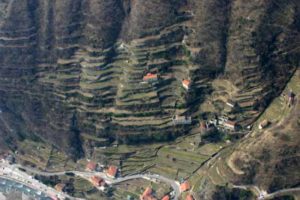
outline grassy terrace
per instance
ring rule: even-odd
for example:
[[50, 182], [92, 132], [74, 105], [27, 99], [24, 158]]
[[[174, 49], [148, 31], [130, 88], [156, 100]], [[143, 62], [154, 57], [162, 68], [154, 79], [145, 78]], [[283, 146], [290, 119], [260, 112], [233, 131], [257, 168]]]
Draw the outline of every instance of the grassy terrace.
[[50, 171], [57, 171], [67, 169], [74, 169], [75, 165], [76, 164], [72, 161], [63, 153], [54, 148], [50, 145], [42, 142], [29, 140], [25, 140], [19, 143], [19, 147], [23, 150], [18, 153], [17, 158], [20, 161], [28, 165], [34, 166], [40, 169], [44, 170], [46, 169]]
[[138, 179], [139, 180], [133, 180], [129, 181], [116, 185], [117, 189], [113, 194], [113, 198], [116, 200], [122, 200], [126, 199], [128, 195], [132, 196], [135, 199], [139, 199], [139, 197], [144, 191], [147, 187], [151, 187], [155, 192], [155, 196], [160, 199], [166, 194], [170, 192], [170, 189], [168, 185], [159, 182], [157, 183], [152, 182]]
[[17, 158], [22, 162], [24, 162], [28, 164], [36, 166], [37, 168], [44, 169], [47, 167], [47, 164], [51, 154], [52, 148], [52, 146], [41, 142], [36, 142], [29, 140], [24, 140], [18, 144], [22, 150], [18, 155]]
[[[258, 128], [258, 124], [262, 121], [266, 119], [272, 122], [272, 124], [277, 124], [287, 117], [291, 110], [287, 105], [287, 93], [292, 89], [297, 96], [300, 92], [300, 82], [299, 69], [297, 75], [297, 71], [287, 85], [282, 94], [285, 94], [285, 96], [281, 95], [273, 100], [269, 106], [265, 111], [260, 117], [254, 125], [252, 137], [255, 137], [262, 132]], [[228, 165], [228, 164], [224, 158], [232, 152], [232, 148], [228, 148], [222, 152], [222, 156], [215, 160], [216, 162], [211, 162], [211, 166], [207, 171], [207, 168], [201, 169], [191, 176], [190, 179], [191, 184], [194, 185], [193, 192], [201, 191], [201, 185], [204, 184], [206, 179], [210, 179], [214, 184], [219, 185], [225, 185], [229, 180], [233, 180], [233, 176], [236, 176], [232, 171]], [[199, 148], [199, 151], [204, 150], [210, 155], [217, 151], [217, 147], [211, 146], [213, 144], [209, 144]]]
[[107, 139], [103, 138], [101, 138], [87, 134], [82, 133], [81, 135], [84, 139], [91, 140], [99, 142], [105, 142], [103, 143], [107, 142]]
[[162, 128], [163, 127], [167, 127], [169, 126], [169, 122], [171, 122], [171, 120], [170, 118], [162, 119], [153, 120], [149, 120], [146, 118], [141, 118], [138, 120], [132, 120], [129, 118], [126, 119], [128, 120], [120, 120], [117, 118], [116, 118], [112, 121], [120, 125], [125, 126], [143, 126], [147, 126], [151, 125]]
[[94, 154], [97, 155], [106, 155], [113, 160], [122, 160], [121, 170], [123, 175], [133, 174], [143, 172], [150, 172], [160, 174], [177, 180], [191, 176], [199, 167], [206, 160], [212, 155], [219, 151], [223, 144], [206, 144], [198, 148], [192, 144], [195, 139], [195, 135], [192, 135], [179, 138], [175, 141], [170, 143], [150, 144], [146, 146], [132, 146], [120, 145], [117, 147], [109, 147], [105, 149], [97, 149]]
[[137, 100], [141, 100], [141, 99], [145, 100], [150, 99], [157, 98], [157, 93], [156, 91], [152, 91], [152, 92], [139, 93], [135, 93], [130, 95], [130, 93], [129, 92], [124, 94], [124, 95], [120, 97], [120, 101], [121, 100], [124, 102]]
[[282, 94], [283, 94], [273, 100], [269, 107], [265, 111], [259, 118], [254, 126], [255, 130], [258, 130], [258, 126], [262, 121], [266, 119], [272, 123], [277, 123], [281, 121], [283, 119], [290, 113], [290, 109], [287, 104], [288, 100], [288, 93], [291, 89], [297, 96], [300, 92], [300, 77], [296, 75], [299, 74], [299, 70], [298, 70], [287, 85], [284, 90]]

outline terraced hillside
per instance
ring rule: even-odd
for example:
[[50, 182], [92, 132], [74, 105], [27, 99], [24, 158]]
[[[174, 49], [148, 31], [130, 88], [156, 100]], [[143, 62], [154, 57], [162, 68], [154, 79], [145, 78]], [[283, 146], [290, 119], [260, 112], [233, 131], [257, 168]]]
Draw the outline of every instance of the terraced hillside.
[[[0, 3], [0, 131], [1, 136], [0, 143], [13, 148], [14, 141], [26, 138], [45, 140], [75, 156], [80, 156], [82, 152], [88, 153], [94, 147], [104, 146], [115, 140], [126, 143], [169, 140], [194, 128], [201, 113], [220, 113], [220, 107], [212, 101], [222, 95], [221, 103], [225, 104], [228, 99], [235, 99], [242, 107], [238, 120], [245, 126], [252, 123], [272, 98], [280, 92], [292, 73], [299, 64], [299, 2], [291, 0], [274, 0], [254, 1], [232, 0], [189, 0], [181, 1], [169, 0], [165, 1], [155, 0], [112, 0], [108, 1], [96, 0], [25, 0], [21, 1], [7, 0]], [[193, 116], [193, 125], [174, 125], [171, 118], [175, 115]], [[157, 74], [160, 78], [155, 83], [142, 80], [147, 73]], [[182, 79], [191, 80], [191, 89], [187, 91], [182, 86]]]

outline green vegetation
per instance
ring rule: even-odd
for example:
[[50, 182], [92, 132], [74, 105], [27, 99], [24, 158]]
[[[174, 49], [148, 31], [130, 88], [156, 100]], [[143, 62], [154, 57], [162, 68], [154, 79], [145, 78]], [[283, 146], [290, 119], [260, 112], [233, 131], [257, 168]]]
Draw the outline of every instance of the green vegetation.
[[27, 140], [24, 140], [18, 144], [20, 151], [18, 152], [17, 159], [18, 159], [23, 163], [31, 165], [41, 169], [45, 169], [47, 166], [52, 150], [53, 149], [51, 145], [41, 142], [36, 142], [29, 140], [25, 139]]
[[171, 191], [169, 186], [162, 182], [152, 182], [140, 179], [136, 179], [136, 180], [127, 181], [116, 185], [114, 187], [116, 190], [113, 191], [112, 199], [113, 198], [116, 200], [123, 200], [127, 198], [127, 196], [131, 196], [134, 199], [139, 199], [139, 197], [144, 191], [147, 187], [151, 187], [155, 194], [155, 196], [160, 200], [163, 196]]

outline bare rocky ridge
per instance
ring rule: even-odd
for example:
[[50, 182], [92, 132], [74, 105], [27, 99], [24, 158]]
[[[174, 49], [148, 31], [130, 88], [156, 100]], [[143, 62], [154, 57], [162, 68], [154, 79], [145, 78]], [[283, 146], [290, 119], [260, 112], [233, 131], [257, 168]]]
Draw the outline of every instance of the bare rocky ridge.
[[[243, 115], [239, 120], [247, 124], [257, 116], [260, 111], [252, 112], [254, 101], [263, 108], [267, 102], [279, 93], [299, 62], [299, 2], [290, 0], [245, 1], [241, 0], [188, 0], [184, 1], [134, 0], [92, 0], [88, 1], [84, 0], [11, 0], [0, 2], [0, 64], [0, 107], [3, 111], [0, 123], [1, 137], [0, 142], [14, 148], [13, 140], [37, 136], [74, 155], [80, 155], [93, 147], [105, 144], [107, 138], [111, 141], [115, 139], [128, 143], [140, 141], [167, 140], [190, 130], [190, 126], [172, 126], [171, 119], [175, 113], [185, 113], [197, 118], [202, 101], [209, 97], [213, 89], [210, 83], [220, 78], [227, 80], [238, 89], [228, 96], [241, 104]], [[141, 84], [143, 75], [150, 71], [159, 73], [163, 79], [157, 85]], [[181, 86], [181, 79], [192, 79], [192, 89], [187, 93]]]

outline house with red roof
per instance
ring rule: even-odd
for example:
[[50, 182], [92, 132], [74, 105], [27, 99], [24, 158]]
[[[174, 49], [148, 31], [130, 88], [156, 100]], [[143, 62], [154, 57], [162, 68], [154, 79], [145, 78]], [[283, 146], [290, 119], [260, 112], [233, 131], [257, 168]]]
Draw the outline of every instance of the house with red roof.
[[97, 176], [92, 176], [90, 180], [92, 184], [96, 187], [103, 186], [105, 185], [105, 182], [101, 177]]
[[106, 175], [112, 178], [115, 178], [116, 177], [118, 172], [118, 168], [115, 166], [109, 166], [109, 167], [106, 172], [108, 174]]
[[234, 131], [235, 130], [237, 129], [237, 123], [233, 121], [227, 120], [229, 121], [225, 121], [223, 125], [224, 125], [224, 127]]
[[147, 73], [143, 78], [143, 81], [146, 82], [150, 83], [158, 81], [158, 74], [151, 73]]
[[156, 200], [158, 199], [153, 196], [153, 192], [152, 188], [149, 187], [148, 186], [140, 197], [140, 200]]
[[95, 171], [97, 167], [97, 163], [90, 161], [89, 161], [86, 166], [86, 171]]
[[165, 195], [161, 200], [170, 200], [170, 196], [169, 195]]
[[187, 90], [189, 90], [191, 85], [191, 81], [186, 79], [183, 79], [182, 82], [182, 86]]
[[183, 192], [187, 191], [191, 189], [191, 187], [188, 181], [184, 181], [186, 182], [181, 183], [180, 187], [180, 191]]

